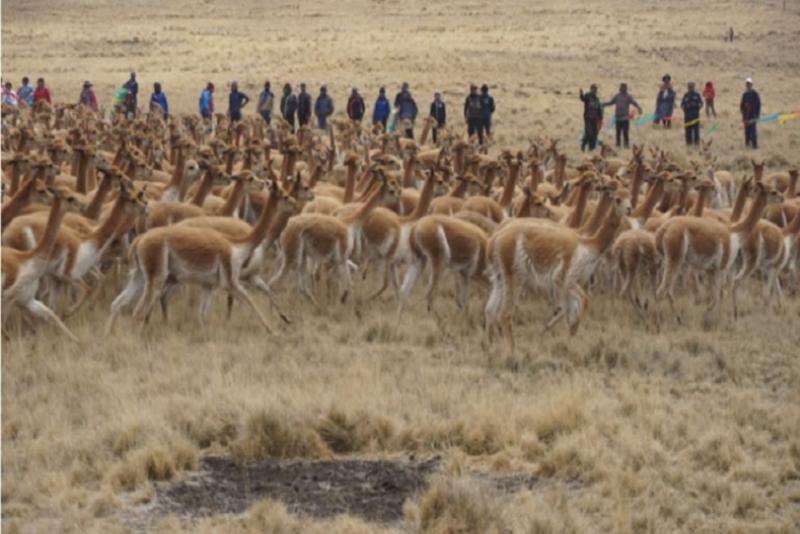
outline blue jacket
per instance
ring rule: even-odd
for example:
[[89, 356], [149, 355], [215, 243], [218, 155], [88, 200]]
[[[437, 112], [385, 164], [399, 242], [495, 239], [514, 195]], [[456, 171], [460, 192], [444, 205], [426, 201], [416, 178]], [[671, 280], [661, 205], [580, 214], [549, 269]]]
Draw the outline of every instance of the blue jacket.
[[17, 92], [18, 98], [25, 101], [29, 107], [32, 107], [34, 103], [34, 88], [29, 85], [24, 85], [19, 88]]
[[208, 116], [213, 114], [214, 110], [213, 99], [213, 95], [208, 89], [204, 89], [201, 94], [199, 102], [199, 106], [200, 114], [204, 116]]
[[317, 97], [314, 110], [316, 115], [319, 117], [326, 117], [333, 114], [334, 110], [334, 104], [332, 98], [327, 94], [321, 94]]
[[169, 115], [168, 114], [168, 103], [166, 95], [163, 91], [159, 93], [153, 93], [149, 102], [158, 104], [161, 108], [165, 116]]
[[129, 80], [125, 83], [125, 87], [128, 89], [129, 93], [133, 95], [134, 99], [138, 96], [138, 82], [134, 80]]
[[373, 116], [373, 122], [382, 122], [388, 119], [390, 114], [391, 110], [390, 104], [388, 100], [385, 96], [379, 96], [376, 100], [374, 107]]
[[673, 114], [676, 95], [671, 86], [662, 87], [662, 86], [657, 94], [656, 107], [656, 114], [658, 119], [671, 118]]
[[702, 98], [698, 92], [694, 91], [685, 92], [681, 102], [681, 107], [684, 112], [684, 118], [686, 122], [692, 121], [698, 118], [703, 105]]

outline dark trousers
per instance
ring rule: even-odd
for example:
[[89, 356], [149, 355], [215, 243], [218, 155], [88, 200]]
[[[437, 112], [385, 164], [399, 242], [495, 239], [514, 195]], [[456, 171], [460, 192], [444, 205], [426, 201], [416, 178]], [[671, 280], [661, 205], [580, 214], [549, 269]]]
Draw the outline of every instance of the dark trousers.
[[483, 120], [479, 119], [472, 118], [467, 120], [468, 126], [468, 135], [470, 138], [474, 135], [477, 134], [479, 138], [479, 143], [482, 145], [484, 142], [484, 133], [482, 121]]
[[[266, 123], [267, 125], [271, 125], [271, 112], [265, 111], [261, 111], [260, 113], [263, 119]], [[240, 120], [238, 119], [237, 119], [235, 120]]]
[[625, 119], [626, 120], [616, 120], [616, 146], [619, 147], [620, 146], [621, 136], [623, 140], [625, 149], [629, 146], [629, 120]]
[[284, 117], [284, 118], [287, 122], [289, 125], [290, 131], [293, 132], [295, 131], [295, 115], [293, 114], [289, 114], [289, 115]]
[[750, 146], [755, 149], [757, 148], [757, 131], [755, 119], [746, 123], [745, 128], [745, 145]]
[[298, 122], [300, 126], [304, 126], [309, 124], [310, 115], [308, 115], [298, 114]]
[[434, 145], [437, 141], [438, 137], [438, 130], [440, 129], [444, 129], [445, 125], [444, 123], [437, 123], [432, 129], [432, 138]]
[[491, 118], [486, 118], [488, 119], [483, 119], [482, 123], [485, 133], [487, 136], [491, 135]]
[[[685, 139], [687, 145], [699, 145], [700, 139], [700, 126], [699, 122], [695, 122], [689, 126], [685, 126]], [[696, 121], [696, 118], [691, 120], [686, 120], [685, 123]]]
[[709, 116], [713, 115], [716, 119], [716, 113], [714, 105], [714, 100], [712, 99], [706, 99], [705, 102], [706, 115]]
[[590, 119], [584, 118], [584, 135], [581, 144], [581, 151], [585, 151], [587, 147], [591, 151], [595, 149], [596, 147], [598, 135], [598, 121], [595, 119]]

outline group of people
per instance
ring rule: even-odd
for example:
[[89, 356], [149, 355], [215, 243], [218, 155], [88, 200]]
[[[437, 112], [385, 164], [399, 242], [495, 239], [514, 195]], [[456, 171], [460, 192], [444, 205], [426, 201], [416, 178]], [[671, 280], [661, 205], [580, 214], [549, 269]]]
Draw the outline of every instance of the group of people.
[[[336, 109], [326, 84], [321, 85], [316, 100], [309, 94], [305, 83], [299, 84], [299, 92], [295, 95], [291, 84], [285, 83], [278, 110], [291, 129], [309, 124], [313, 115], [316, 119], [316, 126], [320, 129], [327, 129], [329, 119]], [[380, 88], [372, 110], [372, 124], [381, 124], [385, 130], [390, 128], [389, 122], [394, 109], [394, 124], [402, 125], [404, 135], [410, 138], [414, 136], [413, 127], [419, 112], [417, 104], [411, 93], [409, 84], [404, 81], [392, 104], [387, 97], [385, 87]], [[477, 135], [480, 143], [484, 144], [486, 135], [491, 134], [491, 119], [496, 107], [487, 85], [483, 85], [479, 94], [477, 85], [472, 85], [464, 106], [464, 114], [470, 136]], [[447, 125], [446, 105], [439, 91], [434, 94], [429, 110], [429, 116], [433, 119], [432, 138], [437, 141], [439, 131]], [[367, 113], [367, 107], [364, 98], [357, 87], [353, 87], [347, 100], [346, 113], [350, 120], [362, 122]], [[227, 114], [233, 120], [241, 120], [241, 110], [251, 99], [239, 89], [236, 81], [231, 84]], [[258, 112], [267, 124], [271, 124], [275, 103], [270, 81], [266, 81], [258, 99]], [[199, 111], [202, 117], [209, 119], [214, 115], [214, 84], [209, 82], [201, 94], [199, 102]]]
[[[628, 147], [632, 106], [641, 114], [643, 109], [629, 92], [627, 83], [621, 83], [618, 92], [607, 102], [600, 101], [597, 84], [592, 84], [588, 92], [578, 91], [584, 106], [584, 132], [581, 142], [581, 150], [595, 150], [605, 107], [614, 106], [613, 121], [616, 132], [616, 146]], [[313, 101], [304, 82], [299, 85], [299, 92], [295, 95], [291, 84], [285, 83], [279, 103], [279, 112], [291, 129], [309, 124], [313, 113], [318, 128], [325, 129], [334, 110], [334, 102], [325, 84], [321, 85], [318, 96]], [[372, 123], [382, 125], [385, 130], [399, 126], [406, 137], [413, 138], [418, 109], [408, 83], [404, 81], [392, 104], [386, 96], [386, 89], [381, 86], [373, 107]], [[700, 145], [700, 111], [705, 108], [707, 117], [716, 117], [715, 104], [716, 90], [712, 81], [706, 82], [701, 95], [697, 90], [695, 82], [689, 81], [680, 103], [687, 146]], [[485, 83], [478, 91], [478, 85], [472, 84], [464, 105], [463, 113], [469, 136], [477, 136], [481, 145], [491, 133], [495, 103]], [[39, 101], [51, 102], [51, 94], [43, 78], [38, 78], [35, 88], [30, 86], [28, 77], [23, 77], [21, 86], [14, 92], [12, 82], [3, 82], [2, 104], [33, 107]], [[757, 124], [761, 110], [760, 96], [754, 88], [752, 78], [746, 78], [746, 89], [741, 98], [740, 107], [745, 133], [745, 145], [757, 149]], [[672, 127], [676, 96], [670, 74], [662, 77], [655, 104], [654, 123], [668, 129]], [[113, 107], [133, 117], [137, 114], [139, 89], [135, 71], [114, 96]], [[238, 82], [232, 81], [230, 89], [227, 114], [232, 121], [242, 120], [242, 111], [250, 101], [250, 97], [239, 89]], [[432, 138], [436, 143], [439, 131], [447, 124], [446, 104], [437, 90], [430, 105], [429, 117], [433, 119]], [[367, 111], [365, 102], [357, 87], [352, 87], [345, 111], [350, 120], [362, 122]], [[271, 124], [275, 101], [268, 79], [258, 98], [257, 111], [267, 124]], [[202, 117], [210, 120], [215, 114], [214, 84], [210, 81], [200, 94], [199, 111]], [[166, 120], [169, 116], [168, 99], [160, 83], [155, 82], [149, 102], [150, 108], [159, 111]], [[80, 104], [95, 112], [99, 111], [98, 102], [91, 82], [87, 80], [83, 84], [79, 99]]]
[[[581, 151], [595, 149], [603, 119], [603, 109], [607, 106], [614, 106], [613, 122], [615, 126], [616, 146], [629, 147], [629, 133], [632, 107], [642, 114], [642, 108], [629, 92], [627, 83], [621, 83], [617, 94], [607, 102], [602, 102], [598, 95], [598, 88], [596, 84], [591, 84], [589, 92], [579, 91], [579, 96], [584, 105], [584, 132], [581, 142]], [[695, 82], [689, 81], [685, 92], [680, 101], [680, 107], [683, 112], [683, 122], [686, 146], [700, 145], [700, 120], [701, 110], [705, 107], [707, 117], [716, 117], [715, 103], [716, 90], [712, 81], [706, 82], [701, 95], [698, 91]], [[757, 123], [760, 116], [761, 107], [760, 96], [754, 88], [752, 78], [745, 79], [746, 89], [741, 98], [740, 107], [745, 133], [745, 145], [757, 149]], [[671, 128], [676, 98], [676, 93], [672, 86], [671, 76], [667, 73], [663, 78], [656, 99], [654, 118], [653, 123], [667, 129]]]
[[48, 103], [52, 103], [50, 89], [46, 86], [44, 78], [39, 78], [36, 83], [36, 88], [32, 87], [28, 77], [23, 77], [21, 86], [14, 92], [12, 82], [6, 81], [2, 83], [2, 96], [1, 100], [2, 104], [18, 107], [19, 106], [34, 107], [37, 102], [44, 101]]

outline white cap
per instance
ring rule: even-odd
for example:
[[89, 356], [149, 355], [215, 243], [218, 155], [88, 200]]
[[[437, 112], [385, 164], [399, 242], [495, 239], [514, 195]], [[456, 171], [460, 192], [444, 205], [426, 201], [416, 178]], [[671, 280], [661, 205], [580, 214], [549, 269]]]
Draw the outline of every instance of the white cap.
[[746, 83], [753, 84], [753, 81], [751, 77], [747, 77], [749, 78], [746, 78]]

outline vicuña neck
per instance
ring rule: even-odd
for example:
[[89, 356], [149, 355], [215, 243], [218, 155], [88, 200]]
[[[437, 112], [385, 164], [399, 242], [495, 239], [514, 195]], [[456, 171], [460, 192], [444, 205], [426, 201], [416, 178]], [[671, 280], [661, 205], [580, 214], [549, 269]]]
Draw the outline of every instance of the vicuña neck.
[[731, 228], [731, 232], [736, 233], [749, 234], [755, 227], [762, 215], [766, 204], [766, 193], [764, 189], [759, 186], [756, 196], [746, 217], [741, 221], [735, 224]]
[[239, 207], [241, 202], [244, 197], [245, 187], [245, 179], [239, 179], [234, 182], [233, 187], [228, 197], [223, 205], [220, 209], [218, 214], [221, 216], [232, 217]]
[[509, 176], [504, 188], [499, 204], [504, 210], [508, 209], [512, 202], [520, 169], [520, 165], [517, 161], [510, 165]]
[[603, 223], [596, 233], [592, 236], [581, 240], [584, 244], [593, 250], [597, 255], [601, 255], [606, 251], [613, 241], [621, 220], [620, 216], [613, 207], [609, 211]]
[[213, 180], [217, 171], [210, 167], [204, 174], [199, 186], [192, 198], [190, 203], [201, 208], [205, 200], [212, 188], [213, 184]]
[[731, 223], [737, 222], [740, 218], [743, 212], [746, 202], [747, 196], [749, 193], [750, 188], [748, 182], [744, 182], [740, 185], [731, 215], [730, 219]]
[[343, 218], [343, 222], [352, 225], [360, 225], [369, 217], [372, 212], [380, 203], [387, 189], [387, 184], [384, 182], [377, 187], [362, 206], [353, 214], [349, 217]]
[[44, 234], [40, 241], [31, 253], [31, 257], [47, 258], [51, 255], [56, 242], [56, 238], [60, 225], [65, 213], [62, 209], [62, 201], [59, 197], [55, 197], [51, 206]]
[[642, 181], [643, 183], [644, 166], [642, 162], [637, 161], [635, 166], [635, 170], [634, 175], [631, 186], [631, 205], [634, 210], [638, 207], [638, 200], [640, 192]]
[[592, 186], [591, 182], [582, 183], [578, 190], [578, 197], [574, 208], [568, 217], [566, 223], [569, 228], [578, 228], [581, 224], [587, 203], [589, 192], [591, 190]]
[[704, 208], [708, 200], [708, 197], [710, 193], [709, 189], [703, 188], [699, 192], [692, 210], [691, 215], [697, 217], [702, 217], [703, 215]]
[[100, 214], [104, 202], [112, 187], [113, 180], [108, 173], [104, 173], [103, 177], [99, 184], [91, 201], [84, 212], [84, 216], [92, 220], [97, 220]]
[[631, 215], [642, 223], [649, 218], [664, 193], [665, 184], [663, 178], [657, 177], [648, 191], [643, 203], [636, 208]]
[[343, 200], [344, 203], [348, 203], [352, 202], [354, 196], [355, 190], [356, 161], [348, 161], [346, 167], [347, 172]]

